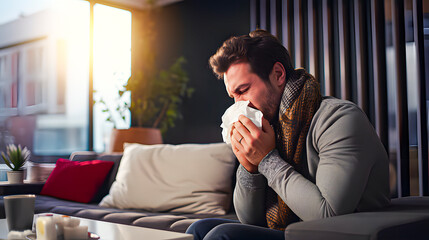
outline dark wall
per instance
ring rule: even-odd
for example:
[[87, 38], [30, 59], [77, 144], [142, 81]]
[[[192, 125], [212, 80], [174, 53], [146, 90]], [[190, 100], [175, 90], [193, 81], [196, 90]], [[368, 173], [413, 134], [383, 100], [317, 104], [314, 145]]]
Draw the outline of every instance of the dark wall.
[[165, 143], [177, 144], [184, 143], [206, 143], [222, 141], [220, 124], [222, 114], [233, 102], [226, 93], [223, 81], [216, 78], [209, 67], [208, 60], [227, 38], [236, 35], [248, 34], [250, 27], [250, 6], [248, 0], [187, 0], [165, 7], [160, 14], [162, 18], [158, 20], [159, 40], [158, 46], [160, 54], [157, 58], [160, 66], [165, 68], [172, 64], [177, 57], [184, 55], [187, 61], [186, 68], [190, 79], [190, 84], [195, 90], [193, 96], [185, 101], [182, 107], [183, 119], [176, 121], [176, 127], [168, 130], [163, 137]]

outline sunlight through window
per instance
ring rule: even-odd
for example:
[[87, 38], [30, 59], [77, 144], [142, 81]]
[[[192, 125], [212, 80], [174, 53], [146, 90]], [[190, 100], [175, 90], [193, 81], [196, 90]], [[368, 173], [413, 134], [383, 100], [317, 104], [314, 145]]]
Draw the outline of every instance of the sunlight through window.
[[[123, 86], [127, 81], [131, 74], [131, 12], [99, 4], [94, 5], [94, 91], [95, 89], [94, 99], [98, 102], [94, 107], [94, 150], [100, 152], [104, 151], [112, 128], [128, 128], [130, 125], [130, 112], [126, 110], [122, 113], [116, 109], [120, 108], [124, 108], [125, 103], [130, 104], [130, 96], [128, 92], [120, 98], [118, 91], [123, 89]], [[105, 104], [99, 103], [102, 98]]]

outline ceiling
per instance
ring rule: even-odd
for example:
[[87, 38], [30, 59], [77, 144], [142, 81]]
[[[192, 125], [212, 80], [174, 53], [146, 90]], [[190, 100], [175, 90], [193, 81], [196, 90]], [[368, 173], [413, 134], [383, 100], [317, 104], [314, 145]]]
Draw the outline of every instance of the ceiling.
[[[146, 9], [148, 6], [147, 2], [149, 1], [147, 0], [108, 0], [108, 2], [109, 2], [132, 8], [135, 9]], [[177, 2], [184, 1], [182, 0], [153, 0], [157, 3], [154, 5], [159, 6], [163, 6]]]

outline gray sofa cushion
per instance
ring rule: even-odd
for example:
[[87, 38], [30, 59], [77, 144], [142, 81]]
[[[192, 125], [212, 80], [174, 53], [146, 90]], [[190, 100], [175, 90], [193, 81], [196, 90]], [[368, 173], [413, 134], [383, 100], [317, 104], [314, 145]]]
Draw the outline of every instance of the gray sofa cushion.
[[389, 207], [375, 212], [363, 212], [350, 214], [318, 220], [296, 223], [288, 226], [285, 232], [286, 239], [291, 240], [313, 240], [318, 239], [341, 240], [361, 240], [378, 239], [382, 240], [387, 239], [429, 239], [429, 197], [406, 197], [404, 198], [394, 199]]
[[[152, 212], [136, 209], [125, 209], [107, 208], [101, 207], [96, 204], [90, 204], [80, 203], [59, 199], [52, 197], [48, 196], [36, 195], [35, 210], [36, 213], [51, 212], [62, 214], [67, 214], [89, 218], [98, 217], [102, 216], [104, 218], [106, 217], [99, 214], [97, 214], [102, 212], [111, 213], [137, 213], [141, 216], [153, 216], [162, 215], [183, 216], [186, 218], [201, 218], [214, 217], [230, 219], [237, 219], [234, 213], [229, 214], [225, 215], [203, 214], [185, 214], [181, 213], [159, 212]], [[128, 217], [131, 215], [127, 215], [127, 216], [123, 218], [132, 223], [133, 220]], [[118, 216], [117, 219], [122, 222], [120, 219], [123, 217]], [[113, 218], [105, 218], [110, 220]], [[0, 196], [0, 200], [3, 198]]]
[[[37, 195], [35, 205], [35, 213], [54, 213], [97, 220], [124, 224], [151, 228], [179, 232], [185, 232], [189, 225], [198, 220], [211, 217], [231, 219], [238, 219], [234, 213], [230, 213], [226, 215], [196, 214], [168, 213], [157, 213], [144, 211], [135, 209], [123, 210], [112, 208], [104, 208], [94, 204], [86, 204], [63, 200], [47, 196]], [[4, 211], [3, 200], [3, 196], [0, 196], [0, 211]], [[0, 218], [4, 218], [4, 216], [0, 216]]]
[[[287, 240], [313, 240], [317, 239], [342, 240], [364, 240], [379, 239], [400, 240], [411, 239], [415, 240], [428, 239], [429, 233], [429, 197], [407, 197], [392, 200], [392, 204], [388, 207], [376, 212], [361, 212], [313, 221], [301, 222], [289, 225], [285, 232]], [[37, 195], [36, 200], [35, 209], [36, 213], [41, 213], [50, 212], [91, 219], [151, 228], [181, 232], [185, 232], [188, 226], [199, 219], [212, 217], [230, 219], [238, 219], [233, 212], [223, 216], [215, 215], [168, 213], [156, 213], [137, 210], [122, 210], [110, 208], [102, 208], [95, 204], [85, 204], [62, 200], [51, 197]], [[4, 218], [4, 210], [2, 196], [0, 196], [0, 218]]]

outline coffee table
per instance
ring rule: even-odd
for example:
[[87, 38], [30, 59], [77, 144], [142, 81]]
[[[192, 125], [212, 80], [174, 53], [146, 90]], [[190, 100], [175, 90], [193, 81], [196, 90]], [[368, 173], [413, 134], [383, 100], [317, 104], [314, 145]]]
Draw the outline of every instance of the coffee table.
[[[88, 231], [96, 234], [100, 236], [100, 240], [132, 240], [136, 239], [149, 240], [193, 240], [193, 236], [189, 234], [180, 233], [168, 231], [147, 228], [106, 222], [95, 220], [86, 219], [82, 218], [77, 218], [81, 221], [80, 225], [88, 226]], [[7, 239], [8, 231], [7, 223], [6, 219], [0, 219], [0, 239]]]

